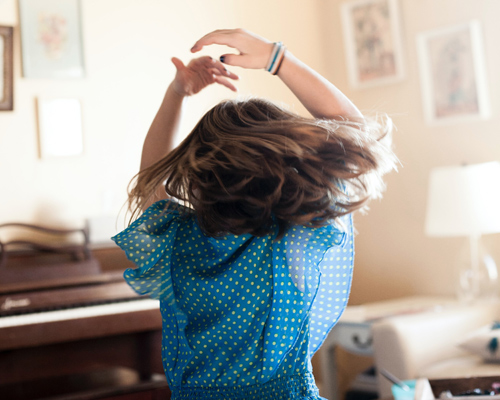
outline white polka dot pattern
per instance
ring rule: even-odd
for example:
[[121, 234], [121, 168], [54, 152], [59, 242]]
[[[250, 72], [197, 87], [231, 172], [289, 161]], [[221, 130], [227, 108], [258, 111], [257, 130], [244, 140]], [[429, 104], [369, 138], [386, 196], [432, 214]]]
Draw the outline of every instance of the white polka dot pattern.
[[332, 225], [319, 228], [294, 226], [279, 240], [275, 240], [275, 234], [262, 237], [247, 235], [229, 235], [218, 238], [207, 237], [201, 231], [193, 216], [183, 216], [175, 203], [166, 200], [154, 204], [128, 228], [113, 238], [139, 268], [125, 270], [124, 277], [136, 292], [160, 299], [163, 322], [163, 362], [170, 386], [176, 390], [182, 388], [246, 387], [300, 374], [307, 375], [311, 370], [310, 359], [346, 307], [352, 276], [353, 254], [352, 220], [350, 216], [344, 217], [345, 233]]

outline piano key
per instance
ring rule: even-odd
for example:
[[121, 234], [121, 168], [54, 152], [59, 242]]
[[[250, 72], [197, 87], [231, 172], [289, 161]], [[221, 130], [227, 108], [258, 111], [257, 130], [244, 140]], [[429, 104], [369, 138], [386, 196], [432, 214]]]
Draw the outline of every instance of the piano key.
[[148, 310], [159, 310], [159, 301], [151, 299], [141, 299], [105, 304], [88, 306], [28, 314], [0, 317], [0, 328], [19, 326], [77, 319], [117, 314]]
[[61, 287], [37, 288], [37, 290], [13, 290], [2, 293], [0, 284], [0, 319], [4, 316], [18, 314], [59, 309], [111, 302], [124, 301], [130, 299], [138, 299], [138, 296], [120, 276], [113, 280], [101, 282], [90, 282], [77, 286], [69, 286], [61, 285]]
[[137, 300], [52, 311], [48, 311], [39, 313], [0, 317], [0, 353], [5, 350], [41, 346], [66, 342], [78, 341], [116, 335], [134, 334], [154, 330], [161, 330], [162, 320], [158, 301], [149, 299]]

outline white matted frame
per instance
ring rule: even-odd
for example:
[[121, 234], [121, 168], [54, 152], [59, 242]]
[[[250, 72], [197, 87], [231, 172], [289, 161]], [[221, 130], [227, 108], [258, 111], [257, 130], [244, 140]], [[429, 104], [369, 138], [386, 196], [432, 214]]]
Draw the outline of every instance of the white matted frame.
[[80, 0], [19, 0], [20, 24], [21, 31], [23, 75], [27, 78], [49, 78], [53, 79], [68, 78], [84, 78], [84, 66], [80, 14]]
[[490, 115], [490, 110], [484, 54], [480, 21], [474, 20], [467, 23], [445, 28], [424, 32], [417, 36], [417, 45], [419, 56], [423, 106], [426, 121], [430, 124], [442, 124], [487, 119]]
[[81, 107], [80, 100], [73, 98], [40, 98], [37, 100], [38, 108], [39, 142], [40, 158], [44, 159], [48, 158], [76, 156], [83, 154], [83, 137]]
[[356, 88], [363, 88], [398, 82], [405, 78], [398, 0], [357, 0], [342, 4], [341, 8], [345, 47], [346, 47], [347, 64], [350, 83]]

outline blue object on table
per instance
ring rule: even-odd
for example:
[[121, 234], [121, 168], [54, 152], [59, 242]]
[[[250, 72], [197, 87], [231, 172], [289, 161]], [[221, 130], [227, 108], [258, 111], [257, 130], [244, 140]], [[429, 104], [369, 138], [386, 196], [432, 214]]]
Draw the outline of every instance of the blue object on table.
[[409, 385], [410, 390], [408, 391], [403, 390], [401, 387], [395, 384], [391, 388], [393, 396], [395, 400], [412, 400], [414, 399], [415, 391], [416, 380], [406, 380], [402, 382], [405, 383], [408, 387]]
[[488, 345], [488, 349], [493, 356], [497, 351], [499, 346], [498, 339], [499, 338], [494, 337], [489, 341]]

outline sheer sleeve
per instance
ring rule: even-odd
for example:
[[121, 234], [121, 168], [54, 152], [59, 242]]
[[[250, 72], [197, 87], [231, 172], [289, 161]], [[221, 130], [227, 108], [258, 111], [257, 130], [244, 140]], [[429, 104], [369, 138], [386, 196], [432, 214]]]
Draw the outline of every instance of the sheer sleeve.
[[265, 346], [264, 369], [270, 373], [277, 368], [288, 352], [295, 344], [305, 324], [309, 321], [309, 352], [311, 356], [323, 342], [330, 329], [335, 325], [347, 304], [352, 277], [353, 255], [352, 219], [350, 215], [344, 217], [341, 224], [333, 224], [318, 228], [299, 226], [292, 227], [283, 237], [273, 245], [273, 288], [271, 312], [268, 325], [265, 332]]
[[324, 254], [319, 264], [320, 278], [317, 288], [317, 292], [311, 307], [310, 336], [309, 348], [311, 355], [320, 347], [329, 332], [338, 320], [347, 306], [352, 280], [354, 257], [354, 241], [353, 234], [352, 215], [347, 215], [343, 221], [345, 228], [342, 239], [329, 248]]
[[138, 266], [134, 269], [127, 269], [124, 273], [124, 278], [133, 289], [140, 295], [148, 295], [152, 298], [166, 300], [168, 305], [174, 301], [170, 268], [172, 250], [177, 233], [180, 217], [178, 209], [180, 206], [168, 200], [163, 200], [152, 205], [134, 222], [126, 229], [112, 238], [125, 252], [128, 258]]

